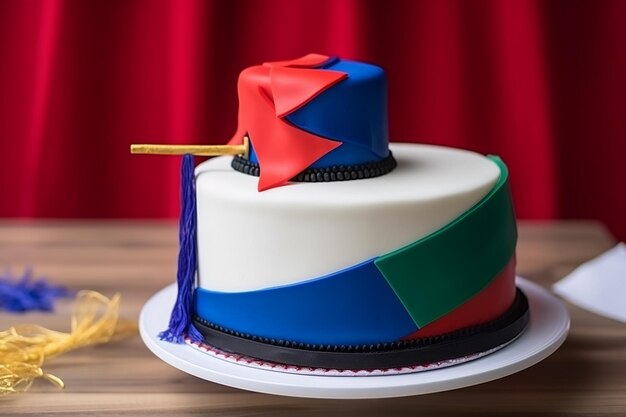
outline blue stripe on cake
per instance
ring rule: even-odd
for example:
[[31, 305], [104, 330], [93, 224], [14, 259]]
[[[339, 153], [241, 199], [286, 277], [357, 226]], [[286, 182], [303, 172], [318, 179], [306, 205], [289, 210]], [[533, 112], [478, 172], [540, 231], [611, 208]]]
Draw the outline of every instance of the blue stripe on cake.
[[202, 319], [230, 330], [266, 338], [313, 344], [372, 344], [396, 341], [418, 329], [404, 307], [374, 264], [372, 259], [363, 263], [327, 276], [295, 284], [245, 292], [218, 292], [200, 288], [195, 291], [195, 307], [197, 315]]

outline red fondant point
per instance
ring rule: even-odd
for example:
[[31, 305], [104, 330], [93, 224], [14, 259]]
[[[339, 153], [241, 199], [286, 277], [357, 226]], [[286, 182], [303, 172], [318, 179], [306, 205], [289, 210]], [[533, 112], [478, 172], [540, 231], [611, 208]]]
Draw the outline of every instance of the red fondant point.
[[281, 118], [304, 105], [326, 89], [347, 77], [345, 73], [320, 69], [309, 69], [321, 65], [330, 59], [326, 56], [315, 54], [310, 54], [297, 60], [276, 62], [248, 68], [241, 73], [238, 86], [240, 100], [238, 130], [229, 143], [234, 144], [241, 143], [243, 136], [248, 134], [259, 162], [260, 170], [259, 191], [282, 185], [306, 169], [327, 153], [340, 146], [341, 142], [330, 140], [302, 130], [292, 125]]
[[329, 87], [346, 78], [348, 74], [337, 71], [282, 67], [272, 67], [270, 70], [270, 82], [274, 103], [275, 111], [277, 117], [283, 117], [303, 106]]
[[328, 56], [314, 53], [310, 53], [302, 57], [292, 60], [283, 61], [267, 62], [262, 65], [272, 67], [292, 67], [311, 68], [321, 66], [332, 58]]
[[286, 183], [326, 154], [341, 145], [341, 142], [333, 141], [312, 135], [296, 128], [281, 120], [279, 130], [293, 130], [290, 135], [278, 135], [282, 138], [287, 138], [287, 140], [281, 140], [279, 144], [272, 144], [269, 150], [264, 144], [259, 147], [255, 145], [255, 148], [261, 169], [258, 190], [262, 191], [282, 185]]

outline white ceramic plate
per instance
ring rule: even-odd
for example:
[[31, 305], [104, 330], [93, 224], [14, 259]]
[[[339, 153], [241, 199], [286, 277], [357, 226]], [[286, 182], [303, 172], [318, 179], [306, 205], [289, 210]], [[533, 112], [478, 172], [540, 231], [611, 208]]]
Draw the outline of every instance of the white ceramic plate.
[[569, 328], [569, 316], [563, 304], [546, 290], [534, 283], [519, 277], [516, 283], [528, 297], [530, 310], [530, 323], [525, 332], [511, 344], [487, 356], [457, 365], [439, 369], [408, 374], [356, 377], [310, 375], [279, 372], [247, 366], [223, 360], [186, 344], [174, 344], [162, 341], [158, 337], [158, 333], [167, 327], [170, 312], [176, 297], [176, 283], [166, 287], [150, 298], [142, 310], [139, 322], [141, 337], [150, 350], [167, 363], [187, 373], [206, 380], [237, 388], [265, 393], [297, 397], [350, 399], [395, 397], [415, 395], [450, 390], [491, 381], [528, 368], [552, 354], [565, 341]]

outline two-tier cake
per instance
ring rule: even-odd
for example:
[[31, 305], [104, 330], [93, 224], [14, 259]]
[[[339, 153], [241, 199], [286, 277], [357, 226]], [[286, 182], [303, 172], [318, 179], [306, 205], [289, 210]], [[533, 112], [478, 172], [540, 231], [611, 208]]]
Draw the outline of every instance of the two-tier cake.
[[195, 244], [182, 256], [193, 261], [192, 281], [174, 310], [189, 309], [175, 325], [192, 343], [264, 362], [325, 369], [383, 369], [415, 366], [477, 357], [506, 345], [521, 334], [529, 320], [525, 295], [515, 287], [516, 224], [509, 188], [507, 168], [499, 158], [446, 147], [409, 144], [388, 144], [386, 83], [384, 71], [375, 65], [312, 54], [296, 60], [268, 63], [243, 70], [239, 80], [239, 125], [230, 145], [245, 145], [241, 155], [212, 158], [195, 169]]

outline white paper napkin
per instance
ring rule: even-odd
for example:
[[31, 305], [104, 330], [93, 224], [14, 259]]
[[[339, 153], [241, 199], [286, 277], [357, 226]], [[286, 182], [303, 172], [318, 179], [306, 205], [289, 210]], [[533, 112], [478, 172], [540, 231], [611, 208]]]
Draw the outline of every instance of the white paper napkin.
[[553, 285], [553, 291], [560, 296], [577, 305], [592, 312], [626, 323], [626, 247], [625, 243], [620, 243], [613, 248], [596, 258], [581, 265], [567, 276]]

